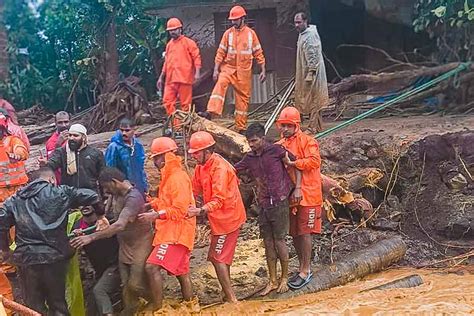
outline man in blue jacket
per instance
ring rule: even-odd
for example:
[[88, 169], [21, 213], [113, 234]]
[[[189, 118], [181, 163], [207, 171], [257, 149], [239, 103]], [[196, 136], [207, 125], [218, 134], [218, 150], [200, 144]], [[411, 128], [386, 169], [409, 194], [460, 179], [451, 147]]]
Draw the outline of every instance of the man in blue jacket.
[[135, 136], [136, 125], [129, 118], [123, 118], [119, 124], [119, 128], [112, 138], [105, 154], [106, 165], [110, 167], [114, 167], [120, 170], [133, 185], [143, 194], [148, 191], [147, 181], [144, 169], [145, 157], [145, 151], [143, 146], [139, 140]]

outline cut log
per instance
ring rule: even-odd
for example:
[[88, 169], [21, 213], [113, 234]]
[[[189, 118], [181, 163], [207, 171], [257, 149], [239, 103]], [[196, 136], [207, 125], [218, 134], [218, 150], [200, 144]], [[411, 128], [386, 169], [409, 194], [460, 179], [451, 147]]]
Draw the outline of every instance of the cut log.
[[[250, 148], [246, 139], [243, 135], [228, 129], [213, 122], [201, 117], [194, 113], [192, 114], [192, 123], [191, 130], [194, 132], [203, 130], [212, 134], [216, 142], [216, 151], [223, 154], [232, 161], [236, 161], [241, 160], [245, 153], [250, 151]], [[176, 116], [180, 119], [184, 120], [187, 114], [183, 112], [177, 112]]]
[[374, 287], [362, 291], [360, 292], [365, 292], [375, 290], [382, 290], [398, 288], [407, 288], [416, 287], [424, 283], [422, 278], [419, 275], [415, 274], [414, 275], [410, 275], [406, 277], [399, 279]]
[[304, 294], [313, 293], [329, 289], [333, 287], [340, 286], [373, 273], [378, 272], [384, 269], [403, 258], [408, 248], [401, 238], [395, 236], [394, 238], [386, 239], [379, 241], [364, 249], [356, 252], [341, 261], [314, 272], [314, 276], [308, 285], [301, 289], [287, 292], [283, 294], [272, 293], [269, 297], [276, 298], [289, 298]]
[[386, 183], [381, 181], [384, 177], [383, 173], [380, 169], [374, 168], [365, 168], [357, 171], [357, 172], [346, 174], [341, 177], [332, 177], [337, 180], [340, 185], [347, 190], [350, 190], [354, 192], [359, 192], [365, 188], [374, 188], [378, 187], [385, 190]]

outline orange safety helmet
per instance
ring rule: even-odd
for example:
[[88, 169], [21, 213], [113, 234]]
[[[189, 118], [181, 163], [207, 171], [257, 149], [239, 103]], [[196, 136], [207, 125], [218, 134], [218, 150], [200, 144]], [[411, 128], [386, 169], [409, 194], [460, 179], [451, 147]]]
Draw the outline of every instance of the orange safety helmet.
[[213, 137], [210, 133], [203, 131], [198, 131], [191, 135], [190, 141], [189, 146], [190, 144], [190, 149], [187, 151], [191, 154], [201, 150], [205, 149], [214, 145], [215, 141]]
[[282, 110], [282, 111], [277, 121], [277, 123], [282, 124], [288, 123], [297, 125], [301, 122], [300, 113], [295, 107], [287, 107]]
[[167, 26], [166, 31], [169, 31], [177, 29], [183, 27], [181, 21], [177, 18], [173, 18], [175, 17], [171, 18], [167, 21]]
[[228, 19], [230, 20], [234, 20], [238, 19], [247, 15], [246, 11], [245, 10], [242, 6], [237, 5], [237, 6], [232, 7], [229, 13], [229, 15]]
[[153, 140], [151, 146], [151, 154], [150, 158], [169, 152], [174, 151], [178, 149], [178, 147], [174, 140], [168, 137], [158, 137]]

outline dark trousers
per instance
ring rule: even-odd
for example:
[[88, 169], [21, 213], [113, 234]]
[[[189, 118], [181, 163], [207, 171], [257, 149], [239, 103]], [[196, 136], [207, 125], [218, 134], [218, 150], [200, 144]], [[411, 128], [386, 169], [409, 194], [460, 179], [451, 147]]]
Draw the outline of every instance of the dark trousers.
[[97, 308], [100, 315], [109, 314], [113, 314], [113, 306], [111, 296], [119, 291], [121, 283], [119, 271], [117, 265], [113, 265], [105, 270], [97, 281], [93, 289], [93, 292]]
[[68, 308], [65, 297], [65, 283], [68, 260], [64, 260], [55, 263], [24, 266], [20, 267], [20, 278], [24, 295], [25, 304], [30, 308], [44, 315], [51, 315], [58, 316], [69, 315]]

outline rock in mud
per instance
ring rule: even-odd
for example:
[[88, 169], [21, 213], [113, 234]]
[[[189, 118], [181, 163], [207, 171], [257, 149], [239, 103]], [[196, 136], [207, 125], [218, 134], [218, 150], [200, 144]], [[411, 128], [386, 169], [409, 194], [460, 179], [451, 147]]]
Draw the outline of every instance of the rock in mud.
[[263, 277], [267, 277], [267, 272], [265, 268], [263, 267], [259, 267], [257, 271], [255, 273], [256, 276], [263, 278]]
[[387, 231], [396, 231], [398, 230], [400, 225], [399, 222], [397, 222], [384, 218], [378, 218], [372, 222], [371, 228], [378, 230]]
[[366, 155], [368, 158], [373, 160], [379, 158], [381, 155], [377, 149], [372, 147], [373, 148], [371, 148], [367, 151]]

